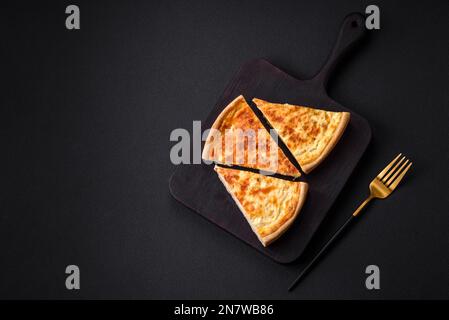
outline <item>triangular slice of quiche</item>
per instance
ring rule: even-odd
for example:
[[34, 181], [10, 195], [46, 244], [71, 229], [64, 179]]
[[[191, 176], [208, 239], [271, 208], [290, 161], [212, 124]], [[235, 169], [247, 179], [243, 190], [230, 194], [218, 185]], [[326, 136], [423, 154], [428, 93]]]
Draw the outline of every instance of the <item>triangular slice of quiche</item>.
[[279, 136], [289, 149], [305, 173], [309, 173], [324, 160], [338, 142], [349, 122], [350, 117], [350, 113], [346, 112], [334, 112], [321, 110], [307, 107], [287, 104], [272, 103], [256, 98], [252, 100], [277, 132]]
[[216, 119], [206, 140], [202, 155], [202, 159], [213, 161], [220, 164], [235, 165], [296, 177], [301, 175], [299, 171], [289, 160], [251, 109], [244, 97], [240, 95], [227, 106]]
[[215, 166], [215, 169], [220, 179], [234, 200], [263, 246], [266, 246], [279, 237], [289, 228], [299, 213], [305, 200], [308, 188], [307, 183], [290, 181], [263, 175], [247, 171]]

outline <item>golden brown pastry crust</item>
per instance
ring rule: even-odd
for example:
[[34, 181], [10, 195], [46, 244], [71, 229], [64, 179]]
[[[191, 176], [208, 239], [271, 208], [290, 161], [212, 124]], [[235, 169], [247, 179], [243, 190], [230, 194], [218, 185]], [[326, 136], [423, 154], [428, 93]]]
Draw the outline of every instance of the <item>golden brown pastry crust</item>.
[[305, 173], [308, 173], [322, 162], [336, 145], [349, 122], [350, 116], [349, 112], [334, 112], [287, 104], [282, 104], [272, 103], [256, 98], [253, 101], [264, 115], [290, 150], [298, 162]]
[[[222, 145], [221, 154], [216, 154], [214, 147], [214, 136], [210, 133], [206, 140], [202, 155], [202, 159], [214, 161], [221, 164], [235, 165], [267, 171], [295, 177], [299, 177], [301, 175], [299, 171], [288, 159], [283, 152], [277, 145], [266, 129], [251, 109], [241, 94], [229, 104], [221, 113], [217, 118], [212, 126], [211, 130], [217, 130], [221, 133]], [[256, 134], [256, 141], [260, 138], [266, 141], [268, 153], [269, 156], [270, 145], [277, 149], [277, 163], [270, 163], [267, 156], [264, 157], [265, 152], [259, 152], [259, 146], [257, 142], [255, 159], [251, 163], [248, 150], [248, 141], [246, 140], [243, 148], [244, 152], [243, 163], [237, 161], [235, 145], [231, 154], [226, 154], [225, 143], [225, 131], [231, 129], [233, 130], [238, 129], [243, 130], [252, 129]], [[226, 155], [231, 156], [232, 162], [227, 161]]]
[[331, 139], [326, 146], [320, 156], [313, 161], [305, 164], [302, 168], [305, 173], [309, 173], [322, 162], [333, 149], [340, 139], [348, 124], [350, 119], [350, 113], [346, 112], [342, 112], [342, 117], [339, 124], [336, 129]]
[[262, 175], [251, 172], [215, 166], [215, 170], [224, 185], [249, 223], [253, 231], [257, 236], [263, 245], [266, 246], [275, 240], [286, 231], [296, 218], [304, 203], [308, 188], [307, 183], [290, 181]]

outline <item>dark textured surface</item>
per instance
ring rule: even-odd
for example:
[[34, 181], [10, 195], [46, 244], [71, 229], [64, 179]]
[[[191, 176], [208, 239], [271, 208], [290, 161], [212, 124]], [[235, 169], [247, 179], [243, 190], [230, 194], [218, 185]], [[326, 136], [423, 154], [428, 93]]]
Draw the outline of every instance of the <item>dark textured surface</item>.
[[[419, 2], [376, 1], [381, 10], [381, 30], [369, 32], [369, 37], [356, 53], [335, 72], [329, 84], [329, 96], [369, 120], [373, 133], [371, 144], [300, 261], [288, 266], [277, 264], [187, 209], [172, 198], [167, 190], [168, 180], [176, 167], [169, 162], [169, 134], [175, 128], [190, 128], [193, 120], [201, 120], [208, 114], [232, 76], [244, 62], [262, 56], [297, 78], [308, 78], [318, 70], [332, 47], [336, 31], [346, 13], [363, 10], [371, 1], [326, 1], [226, 1], [108, 2], [78, 1], [81, 11], [81, 31], [69, 31], [64, 28], [66, 2], [0, 5], [2, 46], [0, 53], [2, 63], [0, 104], [2, 108], [0, 222], [0, 297], [29, 298], [316, 298], [449, 298], [448, 138], [449, 102], [448, 37], [449, 5], [447, 1]], [[372, 204], [362, 217], [292, 294], [285, 290], [309, 259], [366, 195], [368, 183], [390, 158], [399, 151], [407, 153], [414, 161], [414, 168], [407, 180], [390, 199]], [[65, 290], [65, 266], [76, 263], [81, 269], [81, 291]], [[381, 291], [365, 290], [365, 266], [377, 264], [381, 271]]]

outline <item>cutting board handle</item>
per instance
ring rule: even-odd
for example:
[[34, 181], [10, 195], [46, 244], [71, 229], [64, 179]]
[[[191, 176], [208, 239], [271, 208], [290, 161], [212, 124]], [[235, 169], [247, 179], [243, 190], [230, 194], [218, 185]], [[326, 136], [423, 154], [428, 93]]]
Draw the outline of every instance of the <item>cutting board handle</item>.
[[366, 32], [365, 23], [365, 19], [363, 15], [359, 13], [352, 13], [346, 16], [341, 26], [338, 37], [330, 54], [326, 61], [320, 70], [311, 80], [313, 82], [321, 86], [325, 89], [330, 76], [338, 62], [351, 47], [363, 37]]

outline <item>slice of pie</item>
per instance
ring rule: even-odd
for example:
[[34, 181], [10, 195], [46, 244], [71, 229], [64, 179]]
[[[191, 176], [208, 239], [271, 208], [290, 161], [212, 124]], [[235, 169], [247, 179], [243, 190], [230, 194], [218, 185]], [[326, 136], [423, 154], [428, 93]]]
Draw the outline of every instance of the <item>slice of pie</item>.
[[294, 221], [302, 207], [307, 193], [308, 187], [307, 183], [290, 181], [267, 176], [251, 172], [215, 166], [215, 170], [226, 188], [247, 220], [253, 231], [257, 236], [262, 244], [266, 246], [283, 234]]
[[216, 119], [206, 140], [202, 155], [202, 159], [213, 161], [220, 164], [235, 165], [296, 177], [300, 176], [299, 170], [291, 163], [252, 110], [242, 95], [240, 95], [227, 106]]
[[308, 173], [321, 163], [327, 156], [338, 142], [344, 131], [350, 119], [350, 113], [346, 112], [332, 112], [301, 106], [285, 104], [272, 103], [256, 98], [252, 100], [257, 106], [272, 126], [277, 132], [280, 138], [287, 146], [305, 173]]

